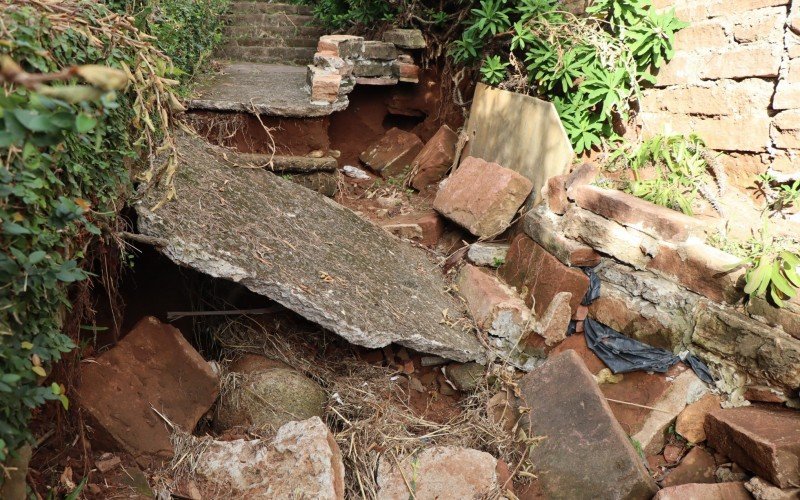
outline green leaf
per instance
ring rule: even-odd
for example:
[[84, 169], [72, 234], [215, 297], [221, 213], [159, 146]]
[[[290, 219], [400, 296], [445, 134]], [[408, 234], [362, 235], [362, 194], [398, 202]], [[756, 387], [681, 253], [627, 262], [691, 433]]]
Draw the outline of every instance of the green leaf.
[[96, 118], [90, 116], [82, 113], [83, 114], [79, 114], [75, 120], [75, 125], [77, 133], [85, 133], [90, 131], [95, 128], [98, 122]]

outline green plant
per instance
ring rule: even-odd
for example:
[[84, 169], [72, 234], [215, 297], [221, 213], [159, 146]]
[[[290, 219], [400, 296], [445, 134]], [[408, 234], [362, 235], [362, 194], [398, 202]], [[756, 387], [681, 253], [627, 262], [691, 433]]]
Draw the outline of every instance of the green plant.
[[483, 81], [491, 85], [495, 85], [501, 82], [506, 78], [507, 72], [506, 68], [508, 67], [510, 63], [504, 62], [501, 61], [499, 56], [491, 56], [485, 59], [480, 71], [483, 77]]
[[800, 275], [797, 271], [800, 267], [800, 255], [797, 242], [788, 239], [772, 237], [769, 232], [769, 228], [766, 224], [758, 238], [752, 238], [743, 245], [744, 259], [748, 266], [745, 276], [745, 283], [744, 292], [750, 296], [759, 296], [767, 298], [778, 307], [783, 307], [785, 301], [795, 297], [800, 286]]
[[[617, 149], [610, 157], [610, 163], [621, 162], [624, 168], [630, 169], [633, 179], [624, 187], [627, 192], [656, 204], [684, 212], [691, 215], [695, 201], [700, 194], [709, 201], [717, 210], [721, 210], [717, 199], [724, 183], [720, 180], [721, 176], [710, 163], [702, 140], [695, 135], [686, 136], [676, 135], [657, 135], [634, 147]], [[716, 179], [718, 186], [714, 184]]]
[[522, 72], [530, 87], [518, 88], [554, 102], [576, 152], [580, 153], [599, 146], [606, 140], [619, 140], [613, 125], [618, 121], [628, 121], [632, 102], [638, 98], [641, 85], [653, 81], [652, 72], [672, 57], [674, 33], [687, 25], [676, 19], [672, 11], [658, 13], [653, 9], [649, 0], [599, 0], [592, 2], [588, 10], [593, 16], [577, 17], [560, 9], [559, 2], [552, 0], [482, 0], [479, 8], [472, 9], [460, 39], [453, 43], [450, 53], [457, 64], [467, 64], [480, 60], [483, 80], [498, 85], [512, 60], [524, 61], [524, 70], [513, 65], [516, 71]]
[[794, 207], [800, 200], [800, 179], [783, 182], [778, 182], [770, 172], [766, 172], [756, 177], [756, 186], [767, 202], [768, 209], [776, 213], [781, 213], [785, 210]]
[[[352, 27], [372, 27], [377, 23], [382, 21], [386, 22], [394, 19], [404, 6], [402, 2], [398, 2], [382, 0], [294, 0], [293, 3], [312, 5], [315, 18], [326, 27], [335, 30], [340, 30]], [[442, 15], [430, 12], [433, 19], [432, 24], [442, 22]]]
[[[82, 265], [102, 236], [116, 227], [116, 213], [131, 190], [130, 168], [141, 153], [155, 148], [169, 149], [169, 134], [165, 129], [172, 116], [167, 104], [174, 100], [164, 76], [169, 70], [169, 61], [134, 29], [127, 20], [110, 12], [104, 5], [90, 0], [61, 1], [55, 11], [51, 3], [34, 0], [1, 1], [0, 22], [4, 29], [0, 39], [0, 162], [0, 343], [0, 461], [31, 436], [26, 426], [33, 410], [51, 399], [68, 408], [70, 380], [59, 382], [52, 379], [52, 364], [73, 348], [76, 340], [67, 335], [64, 320], [71, 305], [68, 287], [90, 276]], [[148, 171], [147, 177], [157, 177], [160, 172]]]

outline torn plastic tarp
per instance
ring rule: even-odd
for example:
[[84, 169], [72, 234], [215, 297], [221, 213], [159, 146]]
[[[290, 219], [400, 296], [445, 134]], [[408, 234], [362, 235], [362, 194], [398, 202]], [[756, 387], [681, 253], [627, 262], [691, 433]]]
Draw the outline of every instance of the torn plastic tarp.
[[[589, 349], [600, 358], [613, 373], [626, 373], [634, 371], [646, 371], [664, 373], [680, 361], [686, 362], [703, 382], [713, 384], [713, 379], [706, 365], [700, 360], [687, 351], [678, 356], [664, 349], [653, 347], [628, 337], [607, 326], [587, 317], [584, 321], [584, 333]], [[600, 296], [600, 281], [593, 268], [583, 268], [584, 273], [589, 277], [590, 285], [582, 303], [587, 306]], [[574, 325], [570, 325], [570, 334], [574, 332]]]

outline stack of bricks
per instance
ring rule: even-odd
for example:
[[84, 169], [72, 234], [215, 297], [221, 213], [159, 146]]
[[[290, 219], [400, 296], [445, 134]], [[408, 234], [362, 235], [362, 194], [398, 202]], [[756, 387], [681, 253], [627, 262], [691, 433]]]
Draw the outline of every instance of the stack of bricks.
[[312, 102], [329, 103], [345, 100], [356, 84], [367, 85], [395, 85], [401, 82], [418, 83], [420, 68], [414, 62], [413, 56], [405, 50], [416, 50], [425, 48], [425, 42], [419, 30], [389, 30], [382, 41], [366, 41], [361, 37], [349, 35], [325, 35], [320, 38], [313, 64], [308, 67], [308, 81]]
[[645, 136], [661, 133], [699, 134], [709, 147], [722, 153], [721, 159], [733, 184], [743, 188], [752, 186], [756, 176], [770, 168], [784, 173], [797, 172], [800, 149], [800, 3], [787, 0], [653, 0], [654, 7], [661, 9], [674, 9], [677, 17], [692, 24], [676, 35], [675, 58], [658, 72], [655, 88], [646, 91], [641, 106], [641, 122]]

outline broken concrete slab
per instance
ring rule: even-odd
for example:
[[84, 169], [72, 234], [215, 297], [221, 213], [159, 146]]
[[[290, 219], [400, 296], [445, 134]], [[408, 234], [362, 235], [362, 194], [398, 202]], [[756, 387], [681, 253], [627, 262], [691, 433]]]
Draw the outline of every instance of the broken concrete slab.
[[495, 277], [483, 272], [477, 267], [468, 264], [463, 267], [459, 273], [457, 281], [459, 292], [464, 298], [471, 314], [480, 328], [488, 333], [490, 343], [502, 351], [510, 352], [519, 345], [531, 331], [533, 326], [530, 310], [515, 292]]
[[466, 129], [469, 139], [465, 153], [515, 170], [533, 183], [533, 193], [529, 199], [528, 208], [539, 202], [541, 198], [541, 190], [551, 177], [568, 173], [573, 154], [571, 144], [553, 104], [530, 96], [489, 87], [481, 83], [476, 88]]
[[231, 150], [225, 150], [223, 151], [218, 151], [224, 159], [236, 166], [247, 167], [261, 167], [276, 173], [289, 173], [302, 174], [318, 172], [334, 172], [339, 167], [336, 158], [330, 157], [289, 156], [283, 155], [272, 155], [257, 153], [243, 153]]
[[146, 317], [139, 322], [116, 346], [96, 358], [95, 362], [82, 364], [78, 398], [81, 406], [99, 426], [97, 440], [104, 447], [120, 447], [144, 463], [150, 457], [169, 459], [173, 454], [169, 428], [154, 408], [183, 431], [191, 432], [199, 420], [212, 405], [218, 393], [218, 378], [210, 366], [184, 338], [179, 330], [152, 317]]
[[136, 207], [140, 233], [165, 240], [166, 245], [159, 250], [175, 262], [212, 276], [240, 283], [254, 292], [267, 297], [356, 344], [373, 348], [395, 343], [420, 351], [464, 362], [487, 359], [487, 351], [472, 334], [442, 321], [444, 311], [454, 320], [462, 317], [463, 305], [447, 292], [448, 285], [438, 268], [423, 251], [409, 246], [335, 202], [260, 169], [233, 169], [208, 150], [214, 147], [197, 138], [179, 135], [176, 139], [181, 160], [174, 181], [176, 197], [154, 211], [154, 206], [165, 199], [165, 187], [148, 190]]
[[468, 260], [477, 266], [498, 267], [505, 262], [509, 247], [508, 243], [495, 243], [477, 242], [470, 245], [467, 255]]
[[491, 237], [500, 234], [507, 228], [532, 189], [532, 185], [529, 180], [511, 169], [470, 156], [464, 159], [456, 170], [442, 183], [434, 201], [434, 209], [479, 237]]
[[[459, 499], [487, 498], [500, 486], [497, 470], [498, 460], [488, 453], [473, 449], [447, 446], [437, 446], [423, 450], [418, 455], [409, 456], [399, 464], [384, 455], [381, 459], [378, 468], [377, 481], [379, 490], [377, 498], [381, 500], [395, 500], [411, 498], [424, 499], [442, 499], [446, 498]], [[414, 489], [410, 494], [409, 485]]]
[[546, 363], [520, 380], [519, 385], [523, 398], [522, 405], [531, 409], [525, 423], [530, 426], [530, 435], [544, 438], [531, 448], [530, 459], [547, 498], [606, 498], [649, 499], [656, 493], [657, 487], [645, 468], [640, 458], [614, 416], [594, 378], [575, 351], [568, 350], [548, 359]]
[[360, 156], [360, 160], [384, 178], [392, 177], [403, 173], [406, 168], [410, 168], [411, 163], [423, 147], [423, 143], [415, 134], [396, 128], [391, 128], [380, 139], [367, 148]]
[[203, 444], [201, 454], [195, 457], [197, 467], [193, 470], [196, 477], [207, 483], [207, 489], [215, 495], [224, 490], [227, 497], [260, 499], [297, 498], [311, 498], [325, 500], [344, 500], [344, 466], [339, 448], [330, 432], [320, 418], [314, 417], [307, 420], [287, 423], [281, 427], [272, 441], [257, 440], [211, 441]]
[[288, 66], [254, 63], [232, 63], [223, 67], [220, 73], [208, 76], [201, 81], [194, 96], [188, 101], [189, 109], [244, 112], [287, 117], [315, 117], [326, 116], [346, 108], [348, 104], [347, 98], [340, 99], [333, 103], [313, 103], [307, 84], [307, 67]]
[[738, 464], [781, 488], [800, 487], [800, 412], [778, 407], [762, 406], [745, 407], [715, 410], [708, 415], [704, 423], [709, 445], [726, 455]]

